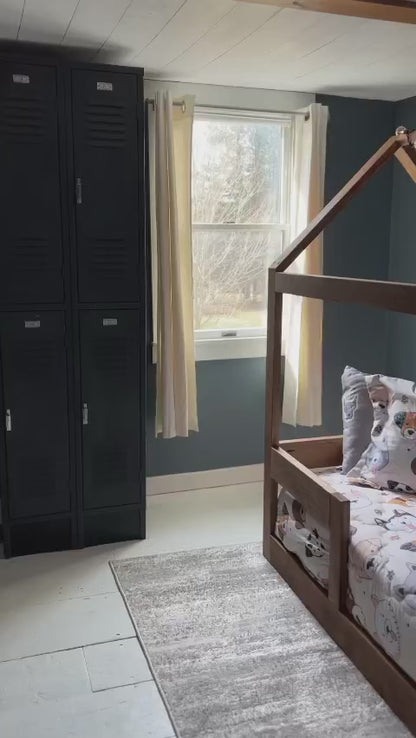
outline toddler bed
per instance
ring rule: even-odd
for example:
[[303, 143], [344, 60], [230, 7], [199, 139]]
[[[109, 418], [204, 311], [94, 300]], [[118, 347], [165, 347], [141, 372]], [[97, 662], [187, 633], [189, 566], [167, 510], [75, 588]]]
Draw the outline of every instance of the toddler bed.
[[[297, 238], [269, 270], [266, 402], [266, 429], [263, 554], [412, 732], [416, 735], [416, 496], [411, 495], [407, 484], [389, 483], [397, 477], [387, 474], [390, 436], [383, 440], [383, 424], [376, 421], [371, 431], [374, 441], [366, 459], [370, 469], [386, 467], [384, 490], [371, 488], [371, 472], [366, 477], [370, 486], [364, 487], [340, 474], [337, 468], [343, 463], [342, 436], [281, 442], [280, 437], [282, 382], [281, 346], [282, 298], [284, 293], [349, 303], [357, 303], [416, 315], [416, 285], [284, 272], [375, 172], [394, 155], [416, 183], [416, 133], [400, 128], [369, 160]], [[402, 440], [401, 462], [405, 461], [411, 478], [416, 480], [416, 454], [412, 443], [416, 441], [416, 405], [409, 414], [403, 397], [402, 404], [394, 415], [393, 430]], [[412, 384], [412, 403], [416, 402], [416, 384]], [[380, 402], [380, 412], [386, 411]]]

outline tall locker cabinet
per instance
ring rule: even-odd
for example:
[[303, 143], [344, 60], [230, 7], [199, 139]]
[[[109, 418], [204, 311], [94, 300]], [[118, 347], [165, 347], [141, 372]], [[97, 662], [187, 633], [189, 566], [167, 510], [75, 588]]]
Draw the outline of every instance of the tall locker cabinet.
[[77, 384], [80, 431], [78, 441], [82, 463], [79, 484], [81, 491], [80, 536], [89, 545], [131, 538], [143, 538], [145, 533], [144, 337], [145, 327], [145, 271], [143, 237], [143, 193], [142, 170], [143, 100], [142, 79], [135, 70], [110, 67], [72, 68], [70, 75], [72, 122], [72, 152], [73, 212], [72, 247], [74, 258], [74, 323], [78, 342]]
[[0, 248], [0, 470], [1, 525], [6, 556], [70, 548], [145, 536], [145, 448], [144, 425], [145, 339], [145, 270], [143, 240], [143, 109], [142, 70], [95, 65], [65, 65], [53, 59], [38, 60], [6, 55], [0, 58], [0, 152], [3, 172], [0, 182], [0, 221], [3, 227]]

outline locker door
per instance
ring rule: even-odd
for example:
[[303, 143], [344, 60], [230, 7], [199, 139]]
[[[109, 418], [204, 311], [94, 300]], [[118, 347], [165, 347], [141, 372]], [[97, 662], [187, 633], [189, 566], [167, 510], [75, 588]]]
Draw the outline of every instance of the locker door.
[[83, 421], [83, 496], [85, 509], [108, 507], [138, 502], [139, 498], [140, 465], [139, 452], [139, 317], [137, 311], [125, 310], [88, 311], [80, 312], [82, 409]]
[[137, 76], [130, 74], [75, 70], [72, 75], [72, 93], [74, 144], [74, 168], [76, 195], [76, 230], [78, 261], [78, 279], [79, 297], [81, 301], [137, 301], [139, 296], [138, 269], [139, 229], [137, 105], [138, 101]]
[[59, 302], [63, 300], [61, 217], [58, 147], [57, 91], [56, 74], [55, 68], [8, 63], [0, 65], [0, 155], [1, 167], [0, 190], [1, 214], [0, 299], [1, 303]]
[[9, 511], [11, 519], [68, 511], [70, 507], [70, 482], [67, 381], [64, 317], [63, 313], [53, 312], [0, 314], [1, 357], [4, 405], [6, 413], [5, 426], [9, 504]]

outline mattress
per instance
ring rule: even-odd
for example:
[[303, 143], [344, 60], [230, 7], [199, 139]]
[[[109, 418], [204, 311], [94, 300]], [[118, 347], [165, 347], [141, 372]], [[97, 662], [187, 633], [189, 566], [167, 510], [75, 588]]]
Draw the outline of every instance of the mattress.
[[[416, 681], [416, 495], [402, 494], [400, 488], [390, 492], [353, 484], [336, 469], [315, 472], [336, 491], [341, 492], [350, 502], [349, 582], [347, 607], [352, 616], [373, 638], [394, 661], [412, 678]], [[278, 487], [278, 510], [275, 532], [286, 548], [298, 557], [307, 571], [326, 589], [328, 582], [330, 548], [329, 531], [308, 514], [289, 492]]]

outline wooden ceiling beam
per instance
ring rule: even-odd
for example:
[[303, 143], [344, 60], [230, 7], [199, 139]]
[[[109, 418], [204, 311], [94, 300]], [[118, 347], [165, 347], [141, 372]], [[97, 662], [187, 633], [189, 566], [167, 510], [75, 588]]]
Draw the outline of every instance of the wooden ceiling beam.
[[281, 8], [288, 8], [328, 13], [372, 19], [411, 24], [416, 24], [416, 3], [410, 0], [297, 0], [237, 0], [240, 2], [264, 4], [268, 4]]

